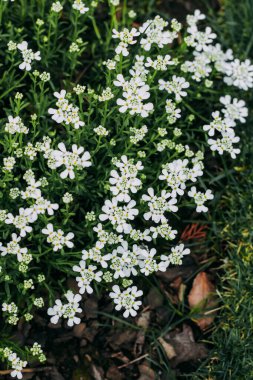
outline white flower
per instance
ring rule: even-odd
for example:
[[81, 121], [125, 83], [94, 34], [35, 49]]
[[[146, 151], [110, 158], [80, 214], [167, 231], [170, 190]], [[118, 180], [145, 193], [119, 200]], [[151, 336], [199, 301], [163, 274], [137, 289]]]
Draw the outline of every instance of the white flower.
[[77, 10], [82, 14], [86, 13], [89, 9], [89, 8], [84, 6], [86, 5], [80, 0], [75, 0], [72, 6], [73, 8], [73, 9]]
[[161, 260], [166, 262], [168, 266], [169, 265], [171, 264], [174, 265], [182, 265], [182, 259], [184, 255], [190, 254], [190, 249], [186, 248], [185, 250], [184, 245], [185, 244], [179, 244], [171, 249], [171, 253], [167, 256], [165, 255], [161, 255]]
[[10, 134], [21, 133], [27, 134], [29, 130], [23, 123], [20, 117], [18, 116], [16, 117], [8, 116], [8, 123], [6, 123], [5, 130], [6, 131], [10, 133]]
[[3, 170], [8, 171], [12, 171], [16, 162], [15, 158], [13, 157], [6, 157], [3, 159], [4, 167], [3, 165]]
[[20, 208], [19, 211], [19, 215], [15, 216], [12, 215], [14, 214], [9, 213], [7, 214], [7, 218], [5, 219], [5, 223], [8, 224], [13, 224], [20, 232], [20, 236], [22, 237], [26, 236], [26, 234], [31, 232], [33, 228], [28, 225], [30, 221], [30, 210], [28, 209]]
[[214, 197], [211, 191], [212, 190], [208, 190], [204, 193], [200, 192], [197, 192], [195, 185], [193, 188], [192, 186], [190, 190], [188, 193], [189, 196], [193, 198], [197, 206], [196, 211], [199, 212], [207, 212], [208, 210], [208, 208], [203, 204], [208, 200], [212, 200]]
[[74, 180], [75, 176], [74, 168], [80, 169], [91, 166], [91, 161], [89, 161], [91, 157], [89, 152], [84, 152], [84, 147], [79, 147], [75, 144], [72, 145], [72, 152], [67, 151], [64, 143], [59, 143], [58, 146], [59, 150], [53, 150], [51, 156], [54, 160], [54, 165], [51, 167], [55, 168], [59, 167], [63, 165], [65, 166], [65, 171], [61, 172], [60, 177], [64, 179], [68, 177]]
[[169, 122], [169, 124], [172, 124], [176, 122], [177, 120], [177, 119], [181, 118], [181, 110], [178, 108], [176, 108], [176, 104], [170, 99], [167, 99], [165, 108], [167, 115], [168, 113], [167, 119]]
[[115, 169], [110, 172], [111, 177], [109, 181], [112, 186], [109, 188], [118, 201], [125, 202], [129, 202], [131, 198], [130, 197], [129, 192], [136, 193], [141, 185], [141, 181], [137, 177], [138, 171], [144, 169], [140, 160], [135, 165], [132, 159], [128, 160], [127, 156], [121, 156], [121, 161], [116, 161], [116, 165], [120, 170], [120, 175]]
[[138, 273], [136, 269], [138, 265], [138, 261], [137, 257], [139, 249], [138, 245], [134, 245], [132, 249], [130, 248], [129, 247], [127, 242], [126, 241], [122, 241], [120, 246], [116, 247], [118, 248], [112, 251], [110, 262], [110, 269], [114, 271], [114, 278], [117, 279], [120, 277], [124, 278], [126, 277], [130, 277], [131, 275], [136, 276]]
[[16, 353], [15, 353], [10, 350], [10, 351], [7, 357], [8, 362], [9, 362], [12, 369], [11, 374], [10, 372], [11, 377], [21, 379], [23, 378], [22, 370], [27, 366], [27, 361], [23, 361], [18, 357]]
[[225, 108], [221, 109], [224, 114], [225, 118], [233, 120], [238, 120], [242, 123], [246, 123], [246, 118], [248, 115], [248, 108], [244, 106], [246, 105], [246, 104], [244, 100], [238, 100], [237, 98], [233, 98], [229, 95], [227, 95], [223, 97], [220, 97], [220, 101], [224, 106], [225, 104]]
[[164, 169], [163, 168], [162, 173], [159, 177], [160, 180], [166, 180], [168, 185], [172, 190], [171, 196], [175, 198], [177, 195], [182, 195], [184, 194], [184, 190], [186, 187], [185, 183], [187, 179], [187, 171], [186, 166], [187, 168], [188, 161], [187, 159], [181, 160], [179, 159], [172, 162], [167, 165], [168, 169]]
[[212, 30], [210, 27], [206, 27], [204, 32], [200, 31], [199, 31], [196, 25], [191, 25], [193, 26], [188, 27], [187, 31], [190, 33], [190, 37], [185, 37], [185, 42], [189, 45], [195, 48], [197, 52], [204, 51], [208, 51], [209, 47], [209, 45], [213, 43], [213, 41], [217, 36]]
[[139, 114], [143, 117], [148, 117], [149, 113], [153, 111], [153, 103], [144, 103], [142, 102], [150, 97], [149, 89], [150, 89], [148, 85], [138, 77], [133, 77], [130, 81], [126, 81], [122, 75], [123, 74], [118, 74], [117, 79], [113, 84], [118, 87], [122, 87], [124, 91], [122, 95], [124, 99], [118, 98], [117, 103], [120, 107], [119, 112], [123, 113], [129, 110], [130, 115]]
[[80, 120], [79, 113], [79, 108], [75, 106], [66, 99], [66, 91], [62, 89], [60, 93], [56, 92], [55, 91], [54, 95], [58, 100], [56, 104], [57, 108], [58, 109], [50, 108], [48, 109], [48, 113], [52, 115], [52, 119], [58, 123], [64, 123], [67, 125], [73, 125], [74, 129], [78, 129], [86, 124], [84, 122]]
[[[120, 41], [124, 43], [127, 48], [128, 45], [132, 45], [136, 43], [137, 41], [133, 39], [141, 34], [139, 33], [136, 28], [131, 28], [133, 29], [129, 30], [126, 28], [125, 28], [121, 31], [120, 32], [115, 29], [113, 29], [113, 33], [112, 38], [116, 39], [120, 39]], [[119, 54], [117, 51], [115, 52], [118, 54]]]
[[148, 188], [148, 195], [143, 195], [142, 198], [145, 202], [148, 202], [149, 210], [150, 211], [144, 214], [144, 219], [149, 221], [150, 217], [155, 223], [166, 223], [167, 219], [164, 215], [165, 212], [170, 211], [176, 212], [178, 209], [178, 207], [174, 205], [177, 203], [176, 197], [169, 200], [167, 199], [171, 197], [171, 193], [167, 193], [165, 189], [161, 191], [161, 196], [156, 196], [154, 193], [154, 189], [152, 188]]
[[159, 270], [159, 266], [157, 262], [154, 258], [154, 257], [156, 254], [156, 250], [157, 249], [153, 248], [150, 250], [146, 247], [138, 250], [138, 260], [140, 268], [141, 273], [142, 273], [146, 276], [154, 272], [156, 272]]
[[185, 61], [181, 66], [181, 70], [185, 72], [189, 72], [192, 73], [192, 77], [195, 81], [199, 82], [204, 78], [208, 77], [211, 72], [212, 72], [212, 68], [210, 65], [211, 61], [210, 60], [207, 56], [207, 54], [200, 53], [195, 56], [195, 57], [193, 61]]
[[51, 7], [51, 11], [58, 13], [62, 11], [63, 7], [59, 1], [55, 1], [57, 2], [52, 3]]
[[60, 229], [56, 230], [55, 232], [53, 226], [50, 222], [49, 224], [47, 224], [46, 228], [42, 229], [42, 233], [46, 235], [48, 235], [47, 240], [48, 243], [52, 243], [54, 252], [55, 251], [62, 249], [65, 245], [69, 248], [73, 248], [74, 244], [71, 240], [74, 238], [74, 234], [71, 232], [64, 236], [64, 232]]
[[79, 317], [76, 317], [76, 313], [81, 313], [82, 310], [79, 306], [79, 302], [81, 301], [81, 297], [79, 294], [75, 294], [71, 291], [69, 291], [64, 295], [68, 302], [64, 305], [61, 300], [57, 299], [54, 306], [49, 308], [47, 312], [49, 316], [52, 316], [50, 320], [51, 323], [56, 324], [57, 324], [60, 318], [63, 317], [63, 318], [68, 320], [67, 322], [68, 326], [72, 327], [75, 324], [79, 324], [81, 320], [80, 319]]
[[232, 128], [235, 124], [232, 119], [229, 118], [223, 119], [219, 111], [216, 111], [212, 113], [213, 120], [209, 125], [205, 125], [203, 126], [203, 130], [207, 132], [209, 136], [214, 136], [216, 130], [223, 134], [225, 133], [230, 135], [233, 136], [234, 136], [234, 131]]
[[225, 72], [227, 76], [224, 77], [224, 82], [228, 84], [228, 85], [232, 85], [239, 88], [240, 89], [247, 91], [248, 89], [253, 87], [253, 65], [251, 65], [251, 60], [247, 59], [243, 62], [241, 62], [238, 58], [233, 61], [225, 64]]
[[136, 301], [136, 298], [142, 296], [143, 292], [140, 290], [138, 290], [136, 286], [130, 287], [125, 290], [122, 292], [117, 284], [112, 287], [113, 293], [112, 291], [109, 295], [113, 300], [116, 305], [115, 309], [118, 311], [122, 309], [122, 308], [125, 309], [123, 316], [126, 318], [128, 318], [130, 314], [134, 318], [137, 314], [136, 310], [138, 310], [142, 304], [141, 301]]
[[33, 60], [41, 60], [40, 53], [39, 51], [35, 53], [30, 49], [28, 49], [28, 43], [25, 41], [23, 41], [23, 42], [17, 45], [17, 47], [21, 52], [23, 60], [23, 61], [19, 66], [20, 69], [30, 71], [31, 69], [31, 64]]
[[220, 140], [219, 138], [216, 140], [212, 139], [208, 139], [208, 144], [209, 144], [212, 151], [218, 151], [218, 152], [221, 156], [225, 150], [226, 151], [229, 152], [232, 158], [235, 159], [236, 155], [240, 153], [240, 149], [236, 148], [233, 147], [233, 144], [239, 142], [240, 140], [239, 136], [234, 136], [230, 134], [223, 134], [223, 136]]
[[92, 281], [96, 281], [99, 282], [101, 281], [101, 277], [103, 273], [102, 271], [95, 272], [97, 268], [97, 267], [93, 265], [89, 265], [86, 269], [86, 263], [83, 259], [79, 262], [79, 266], [74, 265], [73, 270], [74, 271], [79, 273], [79, 276], [75, 278], [77, 282], [80, 289], [79, 288], [79, 293], [82, 294], [86, 292], [89, 294], [93, 293], [93, 289], [90, 285]]
[[17, 255], [17, 258], [19, 262], [22, 262], [23, 258], [23, 255], [27, 253], [28, 251], [29, 250], [25, 247], [26, 248], [21, 248], [19, 242], [21, 241], [21, 237], [14, 233], [11, 236], [12, 240], [8, 243], [7, 242], [7, 246], [5, 247], [0, 244], [0, 251], [2, 251], [1, 256], [4, 256], [8, 254], [12, 254]]
[[198, 10], [195, 10], [193, 15], [187, 15], [186, 21], [187, 19], [187, 24], [191, 26], [194, 25], [200, 21], [205, 19], [206, 17], [205, 15], [200, 12], [200, 10], [196, 9]]
[[164, 31], [164, 27], [168, 26], [168, 22], [163, 19], [158, 15], [152, 20], [147, 20], [139, 29], [142, 37], [140, 41], [141, 46], [143, 47], [145, 51], [149, 51], [154, 43], [160, 48], [163, 48], [164, 46], [169, 44], [173, 42], [173, 40], [177, 38], [178, 34], [175, 30], [170, 31], [168, 30]]
[[116, 231], [119, 232], [130, 233], [131, 229], [131, 225], [126, 221], [133, 220], [138, 213], [138, 209], [135, 209], [136, 201], [132, 200], [126, 205], [122, 206], [118, 206], [118, 201], [115, 197], [111, 200], [106, 200], [102, 208], [103, 214], [99, 214], [99, 219], [102, 221], [109, 219], [112, 225], [116, 227]]
[[175, 62], [171, 61], [171, 56], [169, 55], [161, 56], [163, 55], [158, 55], [155, 60], [153, 60], [149, 57], [147, 57], [147, 61], [145, 64], [146, 67], [151, 67], [159, 71], [165, 71], [167, 70], [167, 66], [172, 65], [174, 65], [174, 63]]
[[64, 311], [64, 307], [60, 299], [56, 299], [55, 301], [55, 305], [54, 306], [49, 308], [47, 312], [48, 315], [53, 317], [50, 318], [50, 322], [54, 324], [57, 324], [59, 320], [62, 316]]
[[159, 89], [162, 90], [166, 90], [169, 94], [174, 93], [176, 101], [179, 102], [181, 101], [182, 97], [183, 97], [187, 96], [187, 92], [183, 90], [189, 87], [189, 82], [186, 81], [185, 78], [181, 77], [176, 77], [178, 76], [174, 75], [173, 74], [172, 81], [167, 81], [167, 82], [161, 79], [159, 81]]

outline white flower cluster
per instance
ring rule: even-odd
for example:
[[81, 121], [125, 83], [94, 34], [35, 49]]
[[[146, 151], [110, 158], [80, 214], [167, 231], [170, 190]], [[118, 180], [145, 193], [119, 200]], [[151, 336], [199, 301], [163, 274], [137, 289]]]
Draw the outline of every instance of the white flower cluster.
[[15, 117], [11, 116], [8, 116], [8, 123], [6, 123], [5, 130], [5, 131], [11, 133], [9, 134], [22, 133], [27, 134], [29, 130], [23, 123], [20, 117], [19, 116]]
[[176, 102], [179, 102], [183, 99], [181, 98], [187, 96], [187, 92], [184, 90], [189, 87], [189, 82], [186, 81], [184, 77], [178, 77], [174, 75], [173, 74], [172, 81], [167, 81], [167, 82], [161, 79], [159, 81], [159, 89], [161, 90], [165, 90], [170, 94], [174, 94]]
[[5, 302], [2, 305], [2, 310], [6, 315], [7, 313], [8, 317], [7, 322], [12, 325], [16, 325], [19, 319], [18, 316], [18, 309], [17, 305], [13, 302], [9, 303], [9, 304]]
[[80, 289], [79, 288], [79, 293], [82, 294], [86, 291], [89, 295], [90, 294], [94, 291], [90, 285], [92, 281], [100, 282], [101, 281], [101, 277], [104, 273], [101, 271], [96, 272], [97, 267], [93, 265], [89, 265], [86, 269], [86, 262], [82, 259], [79, 264], [79, 266], [74, 266], [73, 269], [74, 271], [79, 273], [78, 277], [76, 277], [76, 280]]
[[148, 192], [148, 195], [144, 194], [142, 197], [143, 200], [148, 203], [149, 211], [144, 214], [144, 219], [148, 220], [151, 219], [156, 223], [166, 223], [167, 219], [164, 215], [165, 212], [169, 211], [173, 212], [177, 212], [178, 208], [179, 207], [175, 206], [177, 202], [176, 198], [172, 197], [171, 199], [171, 193], [167, 193], [165, 189], [161, 191], [161, 196], [156, 196], [153, 188], [149, 188], [147, 192]]
[[168, 66], [176, 64], [172, 61], [171, 60], [171, 56], [169, 55], [161, 56], [163, 55], [158, 55], [155, 60], [151, 60], [153, 59], [149, 57], [147, 57], [147, 61], [145, 64], [146, 67], [151, 67], [158, 71], [166, 71], [168, 67]]
[[75, 174], [74, 169], [80, 170], [80, 169], [91, 166], [91, 161], [89, 161], [91, 157], [88, 151], [84, 152], [84, 147], [79, 147], [75, 144], [72, 145], [72, 152], [67, 151], [64, 143], [59, 143], [58, 146], [59, 150], [53, 150], [49, 153], [49, 157], [48, 164], [50, 168], [55, 169], [59, 167], [64, 165], [65, 169], [60, 175], [61, 178], [64, 179], [68, 177], [71, 179], [75, 179]]
[[[19, 214], [15, 216], [11, 213], [7, 213], [4, 220], [6, 224], [10, 224], [15, 226], [15, 228], [19, 230], [20, 237], [25, 237], [27, 233], [31, 233], [32, 229], [33, 228], [29, 225], [35, 222], [40, 214], [45, 214], [46, 211], [49, 215], [53, 215], [55, 210], [59, 209], [59, 205], [51, 202], [43, 197], [40, 188], [43, 182], [39, 181], [36, 181], [34, 174], [32, 170], [28, 170], [24, 176], [25, 181], [26, 179], [27, 185], [25, 191], [21, 191], [20, 194], [22, 198], [27, 200], [31, 199], [35, 201], [35, 203], [26, 208], [19, 208]], [[19, 261], [23, 261], [21, 260], [22, 254], [27, 252], [19, 250], [18, 246], [19, 246], [18, 242], [20, 241], [19, 237], [15, 233], [12, 236], [12, 241], [10, 247], [15, 250], [12, 253], [16, 254]], [[5, 252], [10, 253], [8, 251]]]
[[84, 6], [86, 5], [81, 1], [83, 0], [74, 0], [73, 5], [72, 3], [72, 8], [80, 12], [80, 14], [82, 14], [86, 13], [89, 9], [90, 8]]
[[194, 48], [194, 61], [185, 61], [180, 68], [185, 72], [193, 73], [192, 78], [197, 81], [207, 77], [211, 74], [212, 70], [211, 64], [214, 63], [215, 69], [225, 75], [223, 80], [226, 84], [235, 86], [245, 91], [253, 87], [253, 66], [248, 58], [242, 63], [239, 59], [234, 59], [232, 50], [230, 49], [225, 52], [222, 49], [220, 44], [213, 45], [214, 40], [216, 39], [216, 35], [210, 27], [206, 27], [204, 31], [200, 31], [197, 24], [201, 21], [205, 19], [205, 15], [201, 14], [199, 10], [196, 10], [194, 15], [187, 15], [187, 21], [189, 26], [187, 30], [189, 34], [185, 39], [187, 45]]
[[225, 96], [220, 98], [220, 103], [226, 107], [221, 110], [224, 116], [223, 117], [219, 111], [212, 112], [213, 121], [209, 124], [203, 126], [204, 131], [206, 131], [209, 136], [213, 137], [217, 131], [223, 137], [215, 139], [208, 139], [208, 143], [212, 151], [218, 151], [218, 153], [222, 155], [225, 150], [230, 154], [232, 158], [236, 158], [236, 155], [240, 153], [240, 149], [233, 146], [233, 144], [239, 142], [240, 138], [235, 135], [234, 128], [236, 125], [236, 121], [245, 122], [248, 115], [248, 110], [245, 106], [245, 102], [236, 98], [232, 98], [229, 94]]
[[51, 11], [58, 13], [62, 11], [63, 9], [63, 7], [61, 3], [59, 2], [61, 1], [57, 1], [53, 3], [52, 3], [51, 7]]
[[171, 252], [168, 256], [164, 255], [161, 256], [161, 259], [164, 260], [164, 264], [166, 267], [170, 265], [170, 264], [175, 265], [182, 265], [182, 260], [184, 256], [190, 254], [190, 249], [188, 248], [184, 249], [184, 244], [179, 244], [178, 246], [172, 247]]
[[125, 155], [121, 157], [121, 161], [116, 161], [115, 166], [119, 169], [120, 173], [116, 170], [112, 170], [110, 174], [111, 176], [109, 180], [111, 185], [110, 190], [115, 197], [116, 200], [122, 202], [128, 202], [131, 200], [130, 193], [136, 193], [141, 185], [141, 181], [137, 177], [138, 172], [144, 168], [140, 160], [135, 165], [132, 159], [129, 160]]
[[56, 230], [55, 232], [53, 226], [50, 222], [46, 227], [47, 228], [42, 229], [42, 233], [46, 235], [47, 235], [47, 242], [52, 244], [54, 249], [52, 250], [57, 251], [61, 249], [66, 245], [68, 248], [72, 248], [74, 245], [72, 241], [70, 241], [74, 238], [74, 234], [71, 232], [64, 236], [64, 232], [60, 229]]
[[41, 60], [40, 52], [38, 50], [35, 54], [32, 50], [33, 49], [28, 49], [28, 45], [27, 41], [23, 41], [23, 42], [17, 45], [17, 47], [20, 51], [22, 55], [23, 61], [19, 66], [20, 69], [23, 70], [30, 71], [31, 69], [31, 65], [32, 61], [37, 60]]
[[65, 90], [61, 90], [61, 93], [55, 92], [54, 95], [58, 100], [56, 104], [57, 108], [58, 109], [49, 108], [48, 112], [52, 115], [52, 119], [58, 123], [64, 123], [67, 125], [72, 125], [75, 129], [79, 129], [79, 128], [84, 126], [85, 124], [84, 122], [80, 120], [79, 113], [79, 109], [69, 102], [66, 98], [67, 94]]
[[198, 193], [195, 186], [193, 186], [188, 193], [189, 196], [193, 198], [197, 206], [196, 211], [199, 212], [207, 212], [208, 210], [208, 208], [203, 204], [208, 200], [212, 200], [214, 197], [211, 191], [212, 190], [207, 190], [205, 193], [199, 192]]
[[166, 45], [170, 44], [178, 37], [178, 33], [181, 28], [181, 24], [174, 19], [171, 21], [172, 31], [164, 30], [168, 25], [168, 22], [163, 19], [159, 16], [157, 16], [152, 20], [147, 20], [139, 29], [142, 37], [140, 41], [141, 46], [143, 47], [145, 51], [149, 51], [154, 43], [160, 48], [162, 48]]
[[6, 349], [1, 349], [2, 352], [4, 357], [8, 362], [12, 370], [10, 374], [12, 378], [22, 379], [23, 377], [22, 371], [27, 365], [27, 361], [24, 361], [20, 359], [17, 355], [18, 354], [14, 352], [8, 347], [4, 348]]
[[149, 87], [141, 78], [136, 76], [132, 77], [129, 81], [125, 80], [122, 74], [118, 74], [117, 79], [113, 84], [118, 87], [122, 87], [123, 91], [122, 95], [124, 99], [118, 98], [116, 103], [120, 106], [119, 111], [123, 113], [129, 110], [130, 115], [139, 114], [143, 117], [147, 117], [153, 110], [153, 104], [149, 102], [150, 103], [144, 103], [150, 96]]
[[81, 300], [81, 296], [79, 294], [75, 294], [71, 291], [69, 291], [64, 295], [68, 302], [63, 304], [61, 300], [57, 299], [54, 306], [49, 308], [47, 314], [51, 316], [50, 321], [54, 324], [58, 323], [59, 319], [62, 318], [67, 319], [67, 325], [71, 327], [75, 324], [79, 324], [81, 320], [80, 319], [80, 318], [75, 315], [80, 312], [81, 314], [82, 310], [79, 305], [79, 304]]
[[11, 236], [12, 240], [11, 241], [7, 243], [6, 247], [2, 246], [2, 243], [0, 243], [0, 246], [1, 256], [6, 256], [4, 255], [10, 254], [17, 255], [17, 260], [22, 263], [23, 257], [26, 253], [27, 255], [28, 250], [26, 247], [22, 248], [21, 247], [19, 243], [21, 241], [21, 237], [14, 233]]
[[113, 29], [113, 33], [112, 38], [121, 40], [120, 41], [120, 42], [116, 49], [115, 50], [116, 54], [122, 54], [123, 56], [127, 56], [129, 55], [128, 46], [134, 44], [138, 41], [133, 39], [141, 34], [138, 32], [136, 28], [132, 28], [130, 31], [126, 28], [125, 28], [121, 31], [120, 32], [115, 29]]
[[166, 181], [167, 184], [171, 191], [169, 196], [176, 198], [178, 195], [181, 196], [183, 195], [186, 188], [186, 182], [189, 181], [196, 182], [198, 177], [203, 175], [203, 165], [201, 161], [200, 162], [197, 157], [190, 162], [193, 164], [192, 168], [189, 167], [190, 161], [187, 159], [182, 160], [180, 159], [175, 160], [165, 165], [164, 170], [163, 168], [162, 173], [159, 177], [160, 180]]
[[130, 287], [123, 291], [120, 290], [119, 286], [115, 285], [111, 288], [114, 290], [110, 294], [110, 296], [113, 300], [116, 305], [115, 309], [118, 310], [125, 309], [123, 315], [126, 319], [130, 314], [133, 317], [137, 315], [137, 311], [141, 305], [141, 301], [136, 301], [136, 297], [137, 298], [143, 295], [143, 293], [140, 289], [139, 291], [136, 286]]
[[136, 128], [132, 127], [130, 128], [130, 132], [131, 132], [134, 134], [130, 136], [130, 142], [134, 144], [138, 144], [138, 142], [142, 141], [146, 134], [147, 134], [148, 130], [147, 126], [145, 125], [140, 128]]

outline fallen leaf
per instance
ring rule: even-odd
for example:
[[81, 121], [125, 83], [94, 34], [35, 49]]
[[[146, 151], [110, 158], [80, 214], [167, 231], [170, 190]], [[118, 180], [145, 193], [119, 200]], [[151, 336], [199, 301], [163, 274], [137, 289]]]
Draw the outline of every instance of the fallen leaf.
[[96, 367], [92, 362], [91, 367], [91, 373], [94, 380], [103, 380], [104, 378], [104, 373], [102, 368], [100, 367]]
[[129, 329], [127, 329], [123, 331], [114, 331], [107, 337], [107, 341], [112, 349], [116, 351], [116, 350], [120, 349], [124, 349], [131, 346], [132, 342], [135, 341], [137, 334], [137, 332]]
[[140, 374], [140, 378], [139, 376], [138, 380], [155, 380], [156, 378], [156, 376], [154, 370], [151, 368], [150, 368], [148, 364], [142, 364], [138, 366], [138, 367]]
[[148, 327], [150, 322], [150, 314], [151, 314], [149, 310], [142, 312], [140, 316], [137, 321], [137, 326], [138, 326], [144, 329], [145, 331]]
[[170, 283], [170, 287], [176, 290], [178, 290], [180, 286], [182, 283], [182, 278], [183, 277], [179, 276], [177, 277]]
[[142, 312], [140, 316], [137, 321], [137, 326], [141, 327], [143, 329], [138, 332], [136, 340], [134, 346], [133, 352], [135, 357], [139, 356], [142, 354], [143, 348], [145, 341], [145, 332], [149, 326], [150, 320], [150, 316], [151, 312], [148, 310], [143, 312]]
[[142, 330], [138, 332], [136, 340], [134, 345], [133, 352], [135, 357], [137, 357], [141, 355], [143, 350], [143, 348], [145, 341], [145, 332]]
[[109, 380], [123, 380], [124, 378], [124, 376], [116, 366], [111, 366], [108, 370], [106, 374], [106, 378]]
[[73, 335], [78, 338], [81, 339], [83, 336], [84, 330], [86, 329], [86, 325], [85, 323], [81, 323], [79, 324], [74, 326], [73, 331]]
[[169, 360], [170, 360], [176, 356], [177, 355], [172, 345], [164, 340], [163, 338], [159, 337], [158, 340], [162, 346]]
[[186, 285], [182, 283], [182, 285], [181, 283], [178, 291], [178, 298], [181, 303], [183, 302], [185, 293], [187, 287]]
[[194, 319], [195, 321], [202, 330], [204, 330], [213, 322], [215, 315], [215, 310], [213, 313], [212, 311], [217, 305], [217, 298], [215, 295], [215, 287], [213, 283], [209, 280], [208, 275], [204, 272], [200, 272], [195, 278], [193, 282], [192, 288], [188, 296], [189, 305], [192, 311], [195, 310], [201, 313], [201, 316]]
[[195, 361], [200, 360], [208, 356], [208, 351], [206, 347], [203, 343], [199, 343], [195, 342], [195, 341], [191, 327], [187, 325], [183, 325], [183, 330], [181, 331], [175, 330], [165, 336], [166, 342], [172, 346], [176, 355], [171, 359], [171, 365], [174, 369], [178, 364], [185, 362]]
[[125, 364], [130, 362], [128, 361], [130, 361], [128, 357], [127, 357], [121, 352], [116, 352], [118, 353], [113, 353], [111, 356], [112, 358], [116, 358], [124, 363]]

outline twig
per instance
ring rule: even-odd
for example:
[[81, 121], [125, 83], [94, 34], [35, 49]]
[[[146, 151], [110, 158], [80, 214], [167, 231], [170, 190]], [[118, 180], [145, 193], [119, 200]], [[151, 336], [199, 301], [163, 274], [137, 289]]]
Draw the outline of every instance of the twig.
[[127, 367], [132, 364], [139, 361], [148, 356], [149, 356], [149, 354], [145, 354], [127, 363], [117, 367], [119, 369]]
[[[43, 367], [39, 368], [32, 368], [22, 369], [21, 372], [24, 373], [40, 372], [47, 371], [52, 371], [53, 369], [53, 367]], [[8, 370], [0, 370], [0, 375], [5, 375], [9, 374], [14, 370], [12, 369]]]

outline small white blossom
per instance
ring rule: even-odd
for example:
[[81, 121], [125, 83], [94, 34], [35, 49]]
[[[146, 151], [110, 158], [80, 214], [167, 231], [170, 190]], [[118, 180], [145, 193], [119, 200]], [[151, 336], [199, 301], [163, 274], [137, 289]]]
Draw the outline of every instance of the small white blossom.
[[116, 305], [115, 309], [118, 311], [122, 309], [122, 308], [125, 309], [123, 316], [126, 318], [128, 318], [130, 314], [134, 318], [137, 314], [136, 310], [137, 311], [140, 307], [142, 303], [140, 302], [142, 301], [136, 301], [136, 298], [142, 296], [143, 292], [140, 290], [138, 290], [136, 286], [130, 287], [123, 291], [121, 291], [118, 285], [114, 285], [112, 288], [113, 292], [112, 291], [109, 295], [113, 300]]
[[41, 60], [40, 53], [39, 51], [35, 53], [30, 49], [28, 49], [28, 44], [26, 41], [22, 41], [24, 42], [18, 44], [17, 47], [20, 51], [22, 55], [23, 61], [19, 66], [20, 69], [30, 71], [31, 69], [31, 64], [33, 60]]
[[199, 212], [207, 212], [208, 210], [208, 208], [203, 204], [208, 200], [212, 200], [214, 197], [211, 191], [212, 190], [208, 190], [204, 193], [200, 192], [197, 192], [195, 185], [193, 188], [192, 186], [190, 190], [188, 193], [189, 196], [193, 198], [197, 206], [196, 211]]

